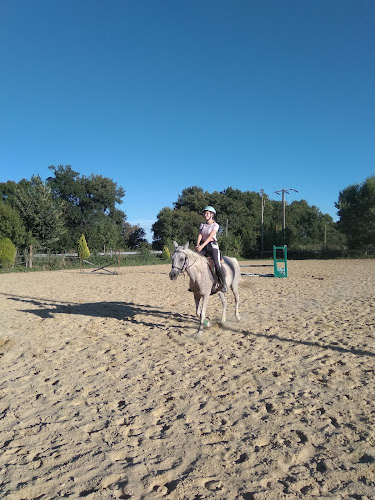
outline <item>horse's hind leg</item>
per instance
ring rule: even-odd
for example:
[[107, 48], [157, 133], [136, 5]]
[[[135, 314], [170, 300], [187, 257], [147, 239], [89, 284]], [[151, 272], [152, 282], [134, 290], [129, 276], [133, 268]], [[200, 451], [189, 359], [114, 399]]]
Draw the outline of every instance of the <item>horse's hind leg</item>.
[[239, 301], [238, 282], [233, 281], [231, 288], [235, 298], [235, 314], [237, 321], [240, 321], [239, 306]]

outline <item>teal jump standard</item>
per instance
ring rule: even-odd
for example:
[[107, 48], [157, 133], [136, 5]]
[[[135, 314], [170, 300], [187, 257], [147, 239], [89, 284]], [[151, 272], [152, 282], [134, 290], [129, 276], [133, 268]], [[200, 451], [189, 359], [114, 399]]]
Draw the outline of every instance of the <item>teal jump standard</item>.
[[[285, 278], [287, 277], [287, 245], [281, 246], [275, 246], [274, 244], [273, 248], [274, 266], [274, 277]], [[283, 257], [282, 258], [278, 257], [278, 250], [283, 252], [282, 253]], [[279, 254], [280, 256], [280, 251]]]

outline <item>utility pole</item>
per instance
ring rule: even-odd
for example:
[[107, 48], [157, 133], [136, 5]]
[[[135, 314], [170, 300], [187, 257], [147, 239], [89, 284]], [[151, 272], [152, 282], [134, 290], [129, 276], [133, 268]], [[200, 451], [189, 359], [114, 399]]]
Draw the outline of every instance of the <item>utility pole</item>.
[[289, 189], [282, 189], [278, 191], [275, 191], [276, 194], [282, 194], [282, 208], [283, 212], [282, 221], [282, 228], [283, 236], [285, 237], [286, 220], [285, 219], [285, 193], [289, 194], [289, 191], [293, 191], [298, 192], [296, 189], [292, 188], [287, 188]]
[[263, 200], [264, 190], [262, 189], [260, 190], [261, 198], [261, 253], [263, 258], [264, 244], [263, 246], [264, 236], [264, 198]]

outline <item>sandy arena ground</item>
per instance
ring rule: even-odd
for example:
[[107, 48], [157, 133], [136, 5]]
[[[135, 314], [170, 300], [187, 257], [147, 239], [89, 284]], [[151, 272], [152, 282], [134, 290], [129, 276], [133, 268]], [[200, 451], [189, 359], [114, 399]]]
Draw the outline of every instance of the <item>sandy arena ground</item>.
[[[236, 323], [234, 316], [234, 303], [230, 292], [226, 327], [217, 324], [222, 308], [218, 297], [211, 297], [207, 313], [215, 325], [205, 330], [201, 343], [190, 337], [197, 329], [192, 294], [188, 292], [188, 279], [168, 280], [169, 265], [122, 268], [119, 276], [66, 271], [0, 275], [0, 446], [0, 497], [19, 500], [67, 498], [108, 499], [233, 499], [258, 500], [306, 498], [333, 499], [375, 499], [375, 342], [375, 261], [289, 261], [289, 278], [243, 277], [240, 285], [242, 322]], [[273, 268], [249, 267], [242, 272], [269, 273]]]

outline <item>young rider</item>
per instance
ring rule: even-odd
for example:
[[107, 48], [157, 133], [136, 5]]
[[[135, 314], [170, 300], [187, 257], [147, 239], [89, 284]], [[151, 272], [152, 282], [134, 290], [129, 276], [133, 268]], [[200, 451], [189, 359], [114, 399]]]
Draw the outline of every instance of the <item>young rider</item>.
[[208, 255], [213, 259], [218, 277], [222, 286], [221, 290], [226, 293], [227, 287], [223, 270], [220, 263], [220, 251], [216, 237], [220, 226], [214, 221], [214, 217], [216, 214], [216, 210], [211, 206], [206, 206], [203, 210], [205, 221], [205, 223], [201, 223], [195, 249], [199, 253], [204, 256]]

